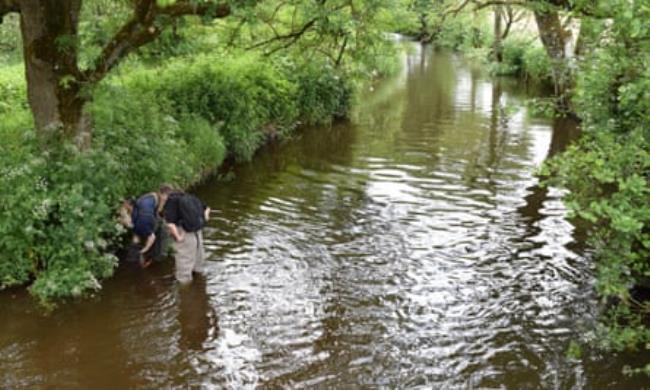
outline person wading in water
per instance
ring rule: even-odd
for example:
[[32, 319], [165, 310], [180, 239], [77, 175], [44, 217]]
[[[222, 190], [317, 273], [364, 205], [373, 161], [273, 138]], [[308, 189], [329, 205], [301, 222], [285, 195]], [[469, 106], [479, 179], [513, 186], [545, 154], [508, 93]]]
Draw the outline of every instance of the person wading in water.
[[132, 204], [131, 215], [131, 223], [134, 235], [133, 239], [133, 243], [141, 247], [138, 254], [140, 265], [144, 268], [148, 267], [154, 260], [158, 261], [162, 258], [164, 235], [163, 222], [160, 214], [167, 198], [167, 194], [163, 194], [159, 192], [152, 192], [141, 196]]
[[209, 219], [210, 208], [195, 196], [174, 189], [168, 185], [161, 185], [159, 192], [167, 199], [161, 212], [167, 224], [170, 234], [174, 240], [175, 260], [175, 276], [180, 283], [186, 284], [192, 281], [192, 272], [204, 274], [204, 259], [203, 236], [202, 230]]

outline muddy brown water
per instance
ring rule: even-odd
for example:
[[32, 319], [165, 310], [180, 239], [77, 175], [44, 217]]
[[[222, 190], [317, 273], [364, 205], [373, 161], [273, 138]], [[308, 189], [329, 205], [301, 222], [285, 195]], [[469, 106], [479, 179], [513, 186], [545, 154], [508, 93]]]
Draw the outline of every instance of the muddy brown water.
[[174, 282], [170, 261], [143, 271], [123, 266], [95, 298], [63, 306], [51, 315], [42, 315], [24, 292], [13, 290], [0, 293], [0, 387], [5, 388], [300, 388], [380, 388], [637, 389], [648, 385], [646, 378], [623, 376], [622, 367], [646, 364], [649, 357], [585, 350], [579, 360], [566, 357], [570, 341], [590, 334], [600, 309], [593, 291], [593, 265], [581, 242], [582, 236], [567, 219], [560, 189], [540, 187], [533, 173], [542, 161], [561, 150], [576, 134], [574, 122], [531, 118], [520, 103], [537, 93], [516, 80], [491, 78], [459, 57], [413, 45], [401, 74], [364, 93], [352, 124], [307, 129], [288, 142], [267, 147], [251, 163], [233, 167], [234, 181], [210, 181], [196, 191], [215, 211], [206, 233], [209, 261], [207, 277], [182, 290]]

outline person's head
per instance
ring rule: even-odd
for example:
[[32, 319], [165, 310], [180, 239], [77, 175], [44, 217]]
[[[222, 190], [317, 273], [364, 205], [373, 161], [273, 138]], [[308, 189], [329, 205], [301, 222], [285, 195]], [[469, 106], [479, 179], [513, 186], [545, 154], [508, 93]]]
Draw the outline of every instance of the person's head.
[[131, 216], [135, 202], [132, 198], [128, 198], [123, 200], [119, 210], [119, 223], [128, 228], [132, 228], [132, 221]]
[[129, 210], [129, 211], [133, 209], [135, 203], [135, 199], [133, 198], [126, 198], [122, 200], [122, 207]]
[[172, 185], [168, 184], [161, 184], [159, 188], [158, 194], [159, 194], [161, 205], [165, 203], [169, 196], [172, 192], [176, 191]]

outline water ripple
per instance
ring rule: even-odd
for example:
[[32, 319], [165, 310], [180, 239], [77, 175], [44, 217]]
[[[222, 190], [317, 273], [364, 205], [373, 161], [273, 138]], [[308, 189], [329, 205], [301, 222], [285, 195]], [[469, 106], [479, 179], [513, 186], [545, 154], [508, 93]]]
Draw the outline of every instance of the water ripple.
[[639, 388], [636, 379], [619, 376], [622, 365], [634, 362], [635, 356], [607, 359], [594, 353], [579, 361], [566, 358], [567, 344], [591, 324], [599, 312], [592, 286], [592, 264], [582, 252], [561, 200], [564, 191], [539, 186], [533, 171], [560, 143], [554, 139], [567, 130], [511, 110], [522, 98], [521, 86], [483, 78], [459, 58], [417, 51], [406, 59], [408, 72], [368, 96], [355, 124], [305, 130], [305, 136], [259, 155], [254, 163], [235, 167], [236, 179], [229, 183], [213, 182], [196, 189], [214, 210], [204, 237], [209, 256], [207, 276], [185, 289], [173, 283], [173, 264], [160, 264], [146, 271], [122, 269], [94, 302], [72, 305], [50, 317], [24, 311], [24, 300], [3, 299], [2, 308], [14, 319], [0, 327], [0, 387], [87, 387], [112, 382], [116, 387], [161, 388], [192, 387], [240, 389], [253, 388]]

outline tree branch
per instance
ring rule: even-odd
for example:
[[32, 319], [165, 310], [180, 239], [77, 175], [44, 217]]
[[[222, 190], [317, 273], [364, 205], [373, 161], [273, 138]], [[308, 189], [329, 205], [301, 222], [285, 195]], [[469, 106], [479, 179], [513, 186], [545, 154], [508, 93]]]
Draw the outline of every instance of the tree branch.
[[155, 0], [137, 0], [134, 5], [134, 11], [131, 17], [114, 36], [104, 48], [95, 62], [95, 68], [84, 71], [83, 80], [88, 83], [95, 83], [99, 81], [125, 57], [138, 48], [156, 39], [162, 33], [162, 28], [155, 23], [159, 16], [175, 18], [187, 15], [208, 15], [218, 19], [228, 16], [231, 12], [230, 7], [226, 4], [206, 3], [196, 4], [189, 0], [178, 1], [171, 5], [163, 7], [158, 6]]
[[524, 7], [531, 6], [531, 3], [524, 0], [494, 0], [482, 1], [472, 0], [472, 2], [475, 6], [474, 10], [477, 11], [487, 7], [500, 5], [505, 6], [519, 6]]
[[473, 11], [477, 11], [487, 7], [494, 6], [513, 6], [530, 7], [532, 4], [532, 2], [524, 0], [483, 0], [485, 1], [477, 0], [463, 0], [457, 7], [446, 10], [442, 15], [449, 15], [456, 16], [462, 11], [469, 5], [474, 5]]
[[312, 19], [304, 25], [303, 25], [301, 29], [287, 34], [281, 35], [277, 35], [269, 39], [257, 43], [253, 45], [248, 47], [247, 50], [250, 50], [261, 47], [276, 41], [285, 40], [289, 39], [291, 41], [283, 47], [288, 47], [296, 41], [303, 35], [316, 23], [317, 18]]
[[472, 0], [463, 0], [457, 7], [450, 9], [449, 9], [444, 12], [443, 13], [443, 17], [447, 17], [446, 16], [451, 14], [451, 15], [455, 16], [463, 10]]
[[348, 36], [349, 35], [345, 34], [344, 40], [342, 45], [339, 51], [337, 58], [335, 62], [335, 67], [339, 67], [339, 66], [341, 63], [343, 56], [344, 53], [346, 49], [348, 41]]
[[507, 5], [506, 9], [506, 13], [502, 15], [503, 18], [506, 24], [506, 26], [501, 37], [502, 40], [505, 40], [508, 36], [513, 25], [515, 21], [515, 13], [512, 7]]

